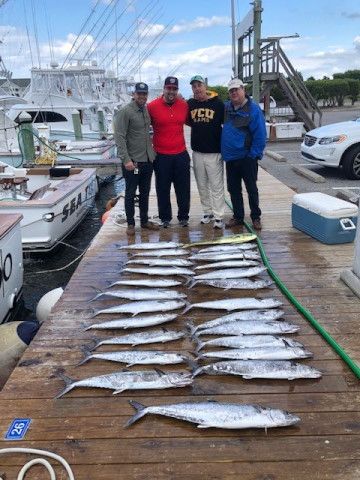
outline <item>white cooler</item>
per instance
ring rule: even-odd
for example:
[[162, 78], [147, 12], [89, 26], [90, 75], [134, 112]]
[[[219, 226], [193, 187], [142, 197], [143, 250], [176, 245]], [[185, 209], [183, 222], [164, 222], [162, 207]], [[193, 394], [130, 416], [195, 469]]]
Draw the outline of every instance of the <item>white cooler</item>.
[[358, 212], [358, 208], [356, 205], [320, 192], [294, 194], [292, 208], [292, 223], [294, 227], [300, 230], [325, 244], [333, 244], [348, 243], [354, 241], [356, 231], [356, 227]]

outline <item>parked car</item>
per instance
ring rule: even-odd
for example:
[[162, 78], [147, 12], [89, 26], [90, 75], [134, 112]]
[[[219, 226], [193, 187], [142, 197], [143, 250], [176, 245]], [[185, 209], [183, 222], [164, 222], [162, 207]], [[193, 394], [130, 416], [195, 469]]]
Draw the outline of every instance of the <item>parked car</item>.
[[317, 128], [307, 132], [301, 145], [301, 154], [303, 159], [315, 164], [330, 167], [341, 167], [345, 176], [350, 179], [360, 179], [360, 117], [356, 120], [336, 123]]

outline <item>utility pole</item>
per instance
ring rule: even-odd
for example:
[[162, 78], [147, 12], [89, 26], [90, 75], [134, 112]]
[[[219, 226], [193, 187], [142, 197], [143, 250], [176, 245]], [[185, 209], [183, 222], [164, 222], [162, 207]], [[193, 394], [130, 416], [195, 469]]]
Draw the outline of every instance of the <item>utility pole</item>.
[[259, 103], [260, 97], [260, 69], [261, 49], [260, 51], [261, 43], [261, 23], [262, 1], [260, 0], [254, 0], [254, 34], [253, 57], [253, 75], [252, 96], [255, 102]]
[[236, 36], [235, 27], [236, 23], [235, 16], [235, 11], [234, 0], [231, 0], [231, 9], [232, 29], [232, 63], [233, 77], [238, 77], [236, 51]]

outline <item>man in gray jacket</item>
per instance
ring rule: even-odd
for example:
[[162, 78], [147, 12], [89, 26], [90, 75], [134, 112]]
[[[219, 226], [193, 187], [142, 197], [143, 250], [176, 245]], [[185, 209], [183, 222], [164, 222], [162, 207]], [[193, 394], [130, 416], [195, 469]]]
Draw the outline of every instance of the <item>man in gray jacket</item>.
[[142, 82], [135, 84], [135, 90], [133, 94], [133, 100], [114, 115], [114, 136], [118, 151], [118, 154], [122, 162], [122, 169], [126, 187], [125, 192], [125, 211], [128, 225], [127, 234], [131, 235], [135, 235], [135, 222], [134, 218], [135, 210], [135, 198], [137, 187], [139, 187], [139, 199], [140, 221], [142, 228], [150, 230], [158, 230], [160, 226], [148, 220], [148, 213], [149, 195], [155, 155], [152, 145], [149, 131], [150, 127], [150, 118], [146, 106], [148, 95], [148, 85]]

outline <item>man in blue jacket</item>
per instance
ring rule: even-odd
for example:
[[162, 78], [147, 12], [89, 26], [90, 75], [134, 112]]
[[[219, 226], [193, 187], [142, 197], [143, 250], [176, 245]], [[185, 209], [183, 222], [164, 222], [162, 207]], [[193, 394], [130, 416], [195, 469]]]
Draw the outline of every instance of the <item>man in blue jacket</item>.
[[227, 188], [230, 194], [233, 207], [233, 217], [224, 226], [230, 228], [244, 225], [244, 207], [242, 193], [242, 181], [244, 182], [248, 195], [250, 210], [250, 215], [254, 229], [261, 230], [261, 211], [259, 207], [259, 197], [257, 185], [258, 162], [262, 157], [266, 142], [266, 130], [264, 116], [259, 106], [246, 94], [243, 82], [239, 79], [234, 79], [229, 82], [228, 87], [230, 101], [225, 103], [225, 117], [222, 134], [221, 145], [221, 153], [226, 166], [227, 180]]

